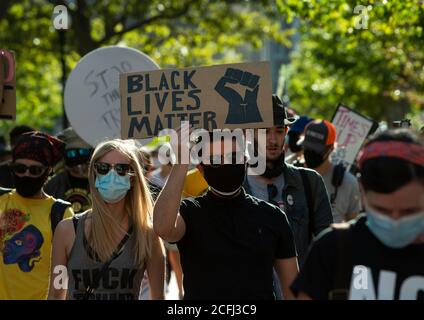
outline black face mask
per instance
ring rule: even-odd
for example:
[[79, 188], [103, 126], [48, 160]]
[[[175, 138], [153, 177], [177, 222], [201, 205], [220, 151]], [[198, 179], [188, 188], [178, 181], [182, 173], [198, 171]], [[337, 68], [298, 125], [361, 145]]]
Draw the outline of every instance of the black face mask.
[[246, 172], [246, 164], [226, 164], [220, 166], [214, 167], [207, 165], [202, 165], [204, 177], [209, 186], [213, 188], [216, 192], [221, 194], [225, 196], [238, 191], [242, 185], [244, 181]]
[[23, 197], [31, 197], [35, 195], [36, 193], [40, 191], [47, 179], [48, 173], [48, 171], [41, 176], [36, 178], [27, 176], [20, 177], [13, 173], [13, 176], [16, 189], [17, 193]]
[[322, 155], [312, 150], [304, 150], [304, 154], [305, 162], [308, 168], [314, 169], [318, 167], [322, 164], [324, 163], [325, 159]]
[[265, 172], [261, 175], [264, 177], [270, 179], [278, 176], [282, 174], [284, 169], [284, 162], [285, 156], [284, 151], [277, 160], [272, 161], [272, 168], [271, 168], [267, 165]]
[[298, 140], [299, 142], [300, 134], [302, 133], [298, 132], [290, 132], [289, 130], [288, 135], [288, 145], [291, 152], [296, 153], [302, 151], [302, 146], [297, 145]]

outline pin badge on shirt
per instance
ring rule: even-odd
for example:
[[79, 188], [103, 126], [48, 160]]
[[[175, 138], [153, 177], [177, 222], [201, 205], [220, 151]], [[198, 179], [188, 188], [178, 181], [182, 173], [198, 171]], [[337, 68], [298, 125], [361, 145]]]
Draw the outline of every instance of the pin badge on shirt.
[[288, 195], [287, 196], [287, 201], [288, 205], [293, 206], [294, 202], [293, 196], [290, 194]]

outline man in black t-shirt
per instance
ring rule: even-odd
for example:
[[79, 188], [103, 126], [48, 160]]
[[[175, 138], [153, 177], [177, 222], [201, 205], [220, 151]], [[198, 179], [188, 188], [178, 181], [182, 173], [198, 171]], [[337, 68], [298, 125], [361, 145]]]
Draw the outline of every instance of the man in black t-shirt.
[[369, 141], [360, 154], [359, 165], [361, 176], [360, 183], [363, 201], [367, 214], [359, 217], [356, 222], [328, 230], [319, 236], [309, 251], [304, 267], [291, 288], [300, 299], [404, 300], [424, 300], [424, 146], [407, 130], [385, 131]]
[[[189, 164], [174, 164], [170, 176], [155, 205], [153, 225], [156, 233], [168, 242], [176, 242], [180, 253], [184, 278], [183, 282], [185, 294], [184, 299], [274, 299], [272, 274], [274, 267], [278, 274], [283, 293], [286, 299], [293, 298], [288, 285], [296, 278], [298, 268], [293, 236], [286, 215], [277, 207], [247, 194], [242, 187], [246, 168], [244, 149], [234, 140], [229, 154], [225, 154], [224, 141], [216, 140], [204, 145], [202, 159], [210, 158], [222, 160], [222, 156], [231, 159], [231, 164], [213, 165], [202, 163], [199, 167], [210, 187], [206, 194], [197, 198], [185, 199], [180, 203], [180, 198]], [[216, 163], [215, 159], [208, 163]], [[183, 132], [187, 137], [189, 132]]]

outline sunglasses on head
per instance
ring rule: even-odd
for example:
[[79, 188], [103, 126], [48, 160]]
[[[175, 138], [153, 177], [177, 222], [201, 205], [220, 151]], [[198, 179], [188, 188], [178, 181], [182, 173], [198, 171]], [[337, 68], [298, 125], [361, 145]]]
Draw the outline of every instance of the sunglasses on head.
[[100, 175], [104, 175], [108, 174], [111, 169], [113, 168], [118, 175], [122, 176], [129, 175], [133, 175], [134, 173], [132, 167], [128, 164], [119, 163], [115, 164], [111, 164], [103, 162], [96, 162], [94, 165], [96, 172]]
[[83, 157], [86, 158], [90, 157], [91, 153], [91, 151], [90, 149], [82, 148], [75, 148], [73, 149], [69, 149], [65, 151], [65, 157], [70, 160], [79, 158]]
[[24, 164], [18, 163], [12, 163], [11, 166], [12, 170], [17, 174], [25, 174], [28, 170], [30, 174], [34, 176], [40, 176], [46, 172], [44, 171], [48, 168], [44, 166], [34, 165], [28, 166]]

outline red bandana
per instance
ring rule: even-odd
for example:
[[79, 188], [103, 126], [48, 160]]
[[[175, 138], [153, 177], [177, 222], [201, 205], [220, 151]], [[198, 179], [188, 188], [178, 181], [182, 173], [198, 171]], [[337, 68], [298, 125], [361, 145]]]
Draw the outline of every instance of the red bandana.
[[359, 167], [362, 168], [363, 163], [367, 160], [372, 158], [383, 157], [389, 157], [402, 159], [406, 161], [420, 166], [424, 166], [424, 147], [418, 144], [396, 141], [378, 141], [370, 144], [361, 151], [358, 158]]
[[47, 166], [53, 166], [63, 157], [64, 142], [54, 137], [47, 134], [40, 132], [34, 131], [23, 134], [19, 139], [17, 143], [12, 152], [14, 160], [21, 158], [31, 159], [39, 162]]

